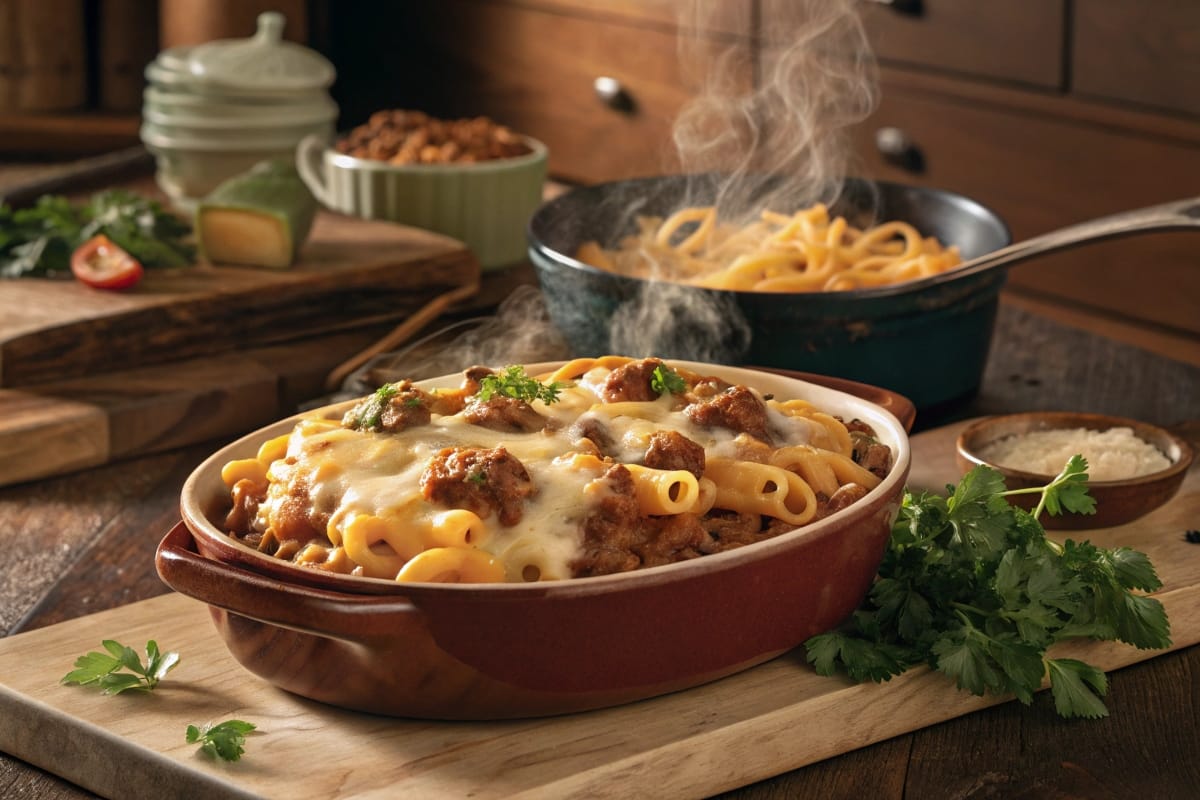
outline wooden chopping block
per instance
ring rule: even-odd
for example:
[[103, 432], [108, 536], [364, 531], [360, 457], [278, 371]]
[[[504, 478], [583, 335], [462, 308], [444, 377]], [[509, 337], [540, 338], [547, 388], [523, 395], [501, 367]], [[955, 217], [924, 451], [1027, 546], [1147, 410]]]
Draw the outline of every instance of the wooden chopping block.
[[352, 330], [406, 318], [452, 289], [469, 294], [480, 282], [479, 263], [463, 243], [438, 234], [385, 222], [363, 220], [322, 212], [297, 264], [286, 270], [207, 266], [149, 271], [136, 289], [124, 293], [97, 291], [71, 280], [27, 279], [4, 281], [0, 295], [0, 387], [27, 386], [307, 338], [320, 334]]
[[296, 412], [298, 405], [322, 394], [327, 373], [348, 357], [371, 345], [387, 328], [366, 329], [302, 341], [14, 389], [0, 389], [0, 487], [71, 472], [131, 457], [150, 454], [201, 442], [228, 440]]

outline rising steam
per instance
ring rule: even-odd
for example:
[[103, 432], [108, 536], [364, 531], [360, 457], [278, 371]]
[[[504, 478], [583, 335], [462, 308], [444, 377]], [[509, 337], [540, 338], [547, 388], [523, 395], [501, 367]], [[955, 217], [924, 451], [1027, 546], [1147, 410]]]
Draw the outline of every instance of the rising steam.
[[417, 340], [400, 350], [375, 357], [346, 379], [343, 389], [348, 395], [354, 396], [369, 392], [386, 383], [405, 379], [417, 380], [460, 372], [474, 365], [501, 366], [559, 360], [570, 357], [569, 349], [562, 335], [550, 320], [541, 294], [532, 286], [520, 287], [500, 304], [493, 316], [464, 319]]
[[[721, 219], [739, 225], [768, 209], [789, 213], [817, 202], [835, 203], [850, 163], [849, 129], [873, 112], [877, 100], [875, 63], [854, 0], [761, 0], [767, 11], [756, 22], [760, 56], [755, 64], [746, 45], [720, 39], [716, 16], [730, 5], [719, 0], [678, 0], [681, 72], [701, 90], [682, 110], [674, 125], [673, 137], [682, 174], [693, 176], [674, 207], [660, 210], [663, 215], [690, 205], [716, 205]], [[670, 281], [674, 276], [657, 269], [658, 282], [645, 284], [636, 298], [623, 304], [614, 315], [610, 338], [614, 351], [635, 356], [653, 355], [737, 364], [750, 347], [751, 329], [731, 294], [702, 291]], [[631, 205], [627, 216], [646, 212]], [[645, 261], [654, 265], [654, 255], [644, 252]], [[747, 75], [753, 75], [753, 86], [746, 85]]]
[[[729, 5], [721, 0], [679, 0], [681, 71], [702, 88], [682, 110], [674, 125], [674, 142], [684, 174], [716, 172], [727, 176], [714, 199], [724, 215], [754, 215], [767, 203], [781, 210], [800, 208], [818, 201], [833, 203], [850, 164], [849, 128], [866, 119], [877, 103], [877, 78], [874, 58], [858, 13], [859, 0], [762, 0], [766, 10], [757, 22], [760, 58], [757, 64], [748, 64], [746, 45], [721, 43], [715, 39], [716, 15]], [[760, 178], [766, 174], [784, 178], [764, 197]], [[753, 73], [755, 86], [747, 86], [741, 77]]]

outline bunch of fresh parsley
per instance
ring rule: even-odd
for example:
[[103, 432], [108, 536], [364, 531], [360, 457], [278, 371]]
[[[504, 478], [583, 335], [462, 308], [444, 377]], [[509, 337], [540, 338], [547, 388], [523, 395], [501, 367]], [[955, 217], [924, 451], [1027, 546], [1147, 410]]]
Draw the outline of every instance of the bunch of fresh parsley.
[[123, 189], [112, 189], [94, 194], [86, 203], [76, 205], [64, 197], [56, 195], [41, 196], [34, 206], [14, 210], [0, 203], [0, 278], [70, 276], [70, 258], [75, 249], [96, 235], [103, 234], [146, 267], [177, 267], [194, 264], [196, 253], [190, 238], [192, 231], [188, 222], [163, 208], [157, 201]]
[[[1156, 590], [1162, 585], [1146, 555], [1127, 547], [1108, 549], [1069, 540], [1061, 545], [1047, 538], [1037, 519], [1042, 512], [1094, 513], [1094, 501], [1086, 490], [1087, 461], [1076, 455], [1048, 485], [1037, 489], [1007, 490], [1000, 472], [985, 466], [973, 468], [946, 496], [906, 493], [876, 580], [864, 602], [842, 628], [816, 636], [806, 641], [807, 658], [823, 676], [843, 671], [856, 681], [885, 681], [922, 662], [954, 679], [958, 687], [974, 694], [1011, 694], [1027, 705], [1048, 676], [1057, 712], [1064, 717], [1100, 717], [1108, 715], [1102, 699], [1108, 684], [1102, 670], [1071, 658], [1047, 658], [1047, 649], [1057, 642], [1074, 638], [1118, 640], [1142, 649], [1170, 647], [1169, 624], [1160, 601], [1137, 592]], [[1042, 493], [1032, 514], [1010, 504], [1005, 497], [1024, 492]]]

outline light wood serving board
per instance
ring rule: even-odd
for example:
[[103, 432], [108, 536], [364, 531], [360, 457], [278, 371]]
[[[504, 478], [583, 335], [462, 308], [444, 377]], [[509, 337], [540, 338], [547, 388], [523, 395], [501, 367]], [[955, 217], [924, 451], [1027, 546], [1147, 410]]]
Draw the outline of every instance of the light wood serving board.
[[[918, 668], [883, 685], [860, 685], [815, 675], [798, 650], [737, 675], [695, 689], [621, 707], [555, 718], [487, 723], [452, 723], [399, 720], [343, 711], [283, 693], [244, 671], [228, 654], [200, 603], [172, 594], [0, 640], [0, 749], [106, 796], [126, 798], [207, 797], [365, 798], [370, 797], [701, 797], [740, 786], [1001, 702], [958, 692], [943, 676]], [[1168, 610], [1175, 649], [1200, 643], [1200, 558], [1182, 534], [1200, 515], [1200, 468], [1193, 468], [1177, 498], [1143, 519], [1119, 528], [1070, 534], [1104, 546], [1129, 545], [1149, 553], [1166, 585], [1158, 595]], [[139, 645], [151, 638], [183, 655], [181, 664], [153, 694], [105, 697], [89, 689], [58, 684], [78, 654], [98, 648], [105, 637]], [[912, 487], [938, 490], [959, 476], [952, 457], [957, 424], [914, 436]], [[184, 741], [186, 725], [241, 718], [258, 724], [239, 763], [214, 762]], [[1061, 650], [1110, 670], [1161, 654], [1113, 644], [1088, 643]]]
[[402, 319], [446, 291], [480, 282], [480, 268], [474, 256], [460, 241], [419, 229], [321, 212], [293, 268], [279, 270], [200, 265], [176, 269], [148, 270], [144, 279], [129, 292], [109, 292], [92, 289], [72, 280], [28, 279], [0, 281], [0, 387], [10, 388], [99, 374], [297, 340], [319, 334], [356, 329], [382, 321]]

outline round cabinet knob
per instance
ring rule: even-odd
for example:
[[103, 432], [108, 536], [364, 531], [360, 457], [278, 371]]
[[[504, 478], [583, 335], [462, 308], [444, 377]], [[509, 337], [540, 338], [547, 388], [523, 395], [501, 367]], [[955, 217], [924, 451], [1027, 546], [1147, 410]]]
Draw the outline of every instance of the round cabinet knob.
[[875, 136], [875, 141], [878, 152], [888, 164], [912, 173], [923, 173], [925, 169], [925, 162], [922, 150], [902, 129], [895, 127], [884, 127], [877, 130]]
[[913, 16], [921, 16], [923, 13], [923, 4], [922, 0], [872, 0], [875, 4], [885, 6], [898, 13]]
[[636, 110], [636, 104], [632, 96], [625, 88], [618, 79], [608, 76], [601, 76], [594, 79], [593, 86], [595, 94], [605, 105], [614, 110], [627, 113], [631, 113]]

